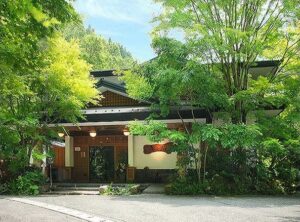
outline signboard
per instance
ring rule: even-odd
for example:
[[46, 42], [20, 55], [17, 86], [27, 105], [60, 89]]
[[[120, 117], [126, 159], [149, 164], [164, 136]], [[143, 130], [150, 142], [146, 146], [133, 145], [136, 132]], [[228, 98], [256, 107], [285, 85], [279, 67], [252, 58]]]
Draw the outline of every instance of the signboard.
[[81, 150], [80, 147], [75, 147], [75, 151], [78, 152]]

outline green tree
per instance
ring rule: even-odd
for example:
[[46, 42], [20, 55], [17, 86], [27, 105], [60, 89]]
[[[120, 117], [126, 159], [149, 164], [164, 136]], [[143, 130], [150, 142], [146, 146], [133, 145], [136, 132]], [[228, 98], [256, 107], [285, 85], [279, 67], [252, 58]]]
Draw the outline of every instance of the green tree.
[[74, 41], [68, 42], [58, 35], [56, 30], [63, 24], [78, 18], [70, 2], [61, 0], [51, 2], [43, 1], [20, 0], [18, 1], [11, 0], [0, 2], [0, 32], [1, 38], [0, 55], [1, 59], [0, 66], [0, 158], [5, 159], [5, 163], [8, 169], [9, 179], [13, 179], [24, 171], [29, 164], [29, 158], [33, 150], [40, 151], [42, 144], [48, 145], [50, 139], [56, 136], [47, 124], [63, 120], [74, 122], [83, 115], [80, 111], [87, 103], [92, 102], [98, 97], [98, 93], [94, 86], [94, 81], [89, 75], [90, 65], [81, 57], [79, 45]]
[[[294, 1], [269, 0], [263, 1], [248, 0], [244, 1], [209, 1], [195, 0], [178, 1], [158, 0], [163, 6], [164, 12], [155, 19], [157, 26], [153, 31], [152, 45], [158, 57], [130, 71], [121, 77], [126, 83], [128, 93], [135, 98], [151, 101], [153, 109], [152, 117], [167, 116], [171, 110], [176, 111], [182, 122], [183, 131], [176, 133], [164, 126], [151, 121], [145, 125], [133, 124], [130, 129], [135, 134], [145, 135], [155, 141], [164, 138], [169, 138], [178, 154], [185, 158], [178, 158], [179, 174], [185, 178], [188, 174], [188, 169], [195, 167], [199, 183], [205, 181], [207, 174], [213, 188], [224, 185], [220, 190], [237, 191], [254, 190], [264, 192], [268, 190], [291, 191], [296, 181], [295, 173], [299, 162], [299, 157], [291, 157], [291, 153], [298, 153], [299, 129], [299, 50], [300, 45], [299, 32], [299, 3]], [[257, 76], [250, 74], [250, 67], [255, 67], [257, 61], [263, 59], [279, 60], [278, 66], [264, 76]], [[214, 111], [224, 113], [221, 117], [227, 123], [221, 126], [211, 125]], [[202, 110], [207, 112], [208, 124], [201, 124], [195, 116], [195, 110]], [[265, 108], [286, 108], [281, 114], [275, 117], [266, 115]], [[182, 108], [189, 109], [193, 118], [193, 123], [186, 123], [181, 116]], [[169, 33], [175, 31], [184, 33], [184, 40], [181, 41], [170, 37]], [[247, 117], [250, 113], [256, 116], [256, 124], [247, 125]], [[272, 167], [266, 164], [268, 158], [273, 159]], [[209, 163], [209, 172], [206, 172], [207, 159]], [[279, 147], [286, 151], [280, 153]], [[268, 152], [271, 148], [275, 152]], [[277, 146], [274, 141], [278, 141]]]
[[[299, 24], [299, 2], [291, 0], [284, 1], [280, 0], [247, 0], [243, 1], [233, 0], [214, 0], [210, 1], [202, 0], [186, 0], [182, 1], [156, 0], [163, 5], [164, 10], [162, 14], [155, 19], [159, 24], [153, 32], [155, 37], [159, 38], [166, 33], [175, 29], [181, 31], [185, 37], [185, 44], [189, 56], [189, 60], [192, 60], [207, 64], [215, 64], [208, 67], [211, 73], [219, 72], [222, 77], [227, 95], [234, 100], [230, 109], [233, 123], [246, 123], [247, 110], [245, 110], [245, 104], [241, 101], [234, 101], [235, 94], [248, 88], [251, 77], [249, 70], [251, 66], [255, 66], [257, 60], [265, 58], [266, 51], [273, 51], [273, 58], [281, 61], [280, 68], [274, 70], [267, 75], [268, 81], [273, 81], [280, 74], [282, 70], [292, 57], [298, 54], [300, 41], [299, 32], [295, 31]], [[279, 50], [274, 50], [278, 43], [282, 43], [283, 48]]]
[[107, 40], [103, 37], [95, 32], [91, 27], [85, 28], [84, 27], [81, 21], [70, 23], [63, 27], [61, 31], [67, 40], [77, 39], [82, 51], [83, 57], [86, 61], [92, 65], [92, 70], [115, 69], [127, 69], [132, 67], [135, 61], [130, 53], [121, 45], [110, 40], [112, 39]]

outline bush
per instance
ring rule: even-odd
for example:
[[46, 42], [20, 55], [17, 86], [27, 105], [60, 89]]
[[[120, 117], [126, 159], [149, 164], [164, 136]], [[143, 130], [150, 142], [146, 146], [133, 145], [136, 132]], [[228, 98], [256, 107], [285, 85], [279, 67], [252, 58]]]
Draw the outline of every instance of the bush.
[[233, 188], [232, 190], [233, 184], [229, 181], [228, 181], [226, 177], [217, 174], [215, 175], [214, 175], [210, 181], [211, 188], [211, 192], [214, 194], [219, 195], [224, 195], [232, 193]]
[[145, 189], [146, 188], [140, 185], [129, 184], [123, 185], [115, 185], [111, 184], [109, 185], [108, 185], [100, 187], [99, 191], [100, 195], [130, 195], [137, 194], [141, 193], [143, 189]]
[[220, 172], [220, 176], [219, 174], [215, 174], [212, 178], [208, 180], [210, 185], [210, 190], [208, 191], [212, 194], [219, 195], [230, 195], [243, 194], [247, 194], [251, 193], [251, 180], [250, 182], [248, 178], [239, 177], [239, 176], [224, 172]]
[[44, 184], [45, 182], [45, 178], [42, 173], [37, 171], [32, 171], [34, 172], [28, 172], [23, 175], [18, 176], [16, 180], [11, 181], [8, 187], [9, 187], [9, 192], [13, 194], [24, 195], [35, 195], [39, 194], [40, 188], [40, 186]]
[[284, 188], [282, 184], [279, 180], [271, 180], [267, 182], [258, 182], [255, 188], [257, 192], [257, 193], [262, 194], [273, 195], [278, 194], [282, 194], [286, 193]]
[[200, 184], [191, 180], [186, 180], [184, 179], [180, 180], [178, 179], [173, 182], [172, 183], [165, 186], [165, 193], [171, 195], [198, 195], [203, 194], [208, 192], [209, 187], [208, 183], [206, 183]]
[[0, 184], [0, 195], [8, 192], [8, 187], [6, 183], [2, 184]]

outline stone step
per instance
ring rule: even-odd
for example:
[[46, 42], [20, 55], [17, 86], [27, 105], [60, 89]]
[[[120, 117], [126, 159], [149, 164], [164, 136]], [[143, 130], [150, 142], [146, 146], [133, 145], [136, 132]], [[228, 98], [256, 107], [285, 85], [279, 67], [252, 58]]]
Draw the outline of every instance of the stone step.
[[99, 187], [53, 187], [52, 190], [59, 191], [98, 191], [99, 189]]
[[163, 184], [151, 184], [142, 192], [145, 194], [161, 194], [165, 193], [165, 189]]
[[46, 192], [43, 194], [50, 195], [99, 195], [99, 191], [97, 190], [98, 191], [82, 190], [54, 190], [52, 191]]
[[99, 188], [102, 184], [98, 183], [55, 183], [54, 182], [53, 187], [77, 187], [75, 188], [82, 187], [95, 187]]

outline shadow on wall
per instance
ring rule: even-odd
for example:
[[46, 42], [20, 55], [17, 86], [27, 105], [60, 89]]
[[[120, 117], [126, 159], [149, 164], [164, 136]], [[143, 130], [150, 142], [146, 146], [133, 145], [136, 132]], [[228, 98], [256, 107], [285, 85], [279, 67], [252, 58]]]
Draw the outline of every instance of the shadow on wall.
[[143, 168], [145, 169], [136, 169], [135, 176], [135, 181], [139, 183], [166, 183], [170, 182], [170, 178], [176, 173], [176, 170], [172, 169], [151, 169], [148, 167]]

